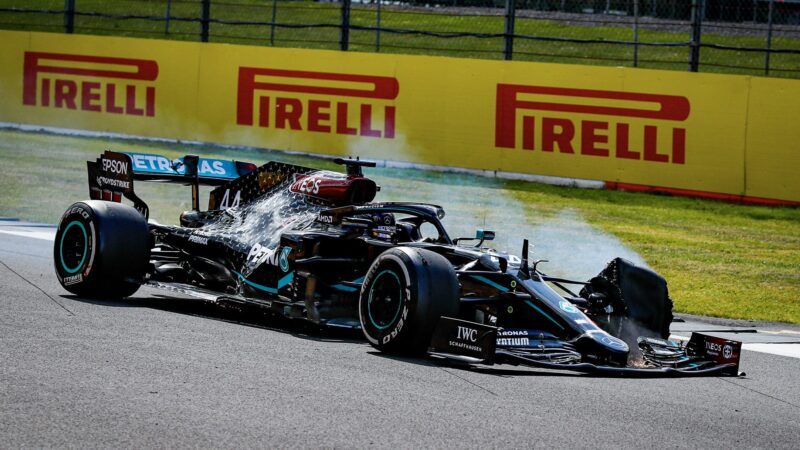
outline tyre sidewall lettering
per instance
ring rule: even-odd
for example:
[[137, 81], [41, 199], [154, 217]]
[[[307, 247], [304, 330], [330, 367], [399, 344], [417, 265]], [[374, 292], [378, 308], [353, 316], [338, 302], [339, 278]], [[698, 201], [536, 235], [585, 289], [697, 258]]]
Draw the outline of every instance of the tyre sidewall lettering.
[[365, 311], [368, 306], [363, 304], [359, 305], [359, 314], [366, 338], [373, 344], [387, 345], [399, 337], [407, 320], [410, 313], [410, 309], [416, 300], [412, 294], [412, 281], [405, 264], [400, 257], [394, 254], [385, 254], [380, 256], [368, 271], [362, 286], [361, 297], [363, 299], [367, 298], [369, 290], [372, 288], [375, 281], [376, 272], [390, 268], [403, 282], [403, 286], [404, 292], [402, 309], [395, 324], [392, 324], [384, 330], [377, 330], [364, 318]]
[[[95, 261], [96, 251], [96, 228], [93, 219], [92, 211], [81, 205], [74, 205], [65, 212], [59, 225], [58, 232], [58, 238], [54, 248], [58, 252], [56, 260], [56, 264], [57, 272], [61, 280], [64, 285], [73, 285], [83, 283], [91, 274]], [[83, 257], [80, 263], [74, 269], [68, 269], [63, 262], [63, 240], [69, 227], [75, 226], [75, 222], [85, 233], [85, 248]]]

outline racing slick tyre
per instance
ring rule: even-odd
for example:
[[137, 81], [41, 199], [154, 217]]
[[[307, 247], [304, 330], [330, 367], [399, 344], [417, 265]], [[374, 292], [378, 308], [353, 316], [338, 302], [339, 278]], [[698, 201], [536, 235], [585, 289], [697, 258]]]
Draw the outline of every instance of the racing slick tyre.
[[436, 325], [441, 316], [457, 316], [459, 305], [459, 286], [455, 270], [446, 258], [429, 250], [406, 247], [397, 247], [385, 251], [373, 262], [364, 279], [359, 300], [359, 319], [364, 334], [371, 345], [384, 352], [397, 354], [418, 355], [426, 352]]
[[150, 241], [146, 219], [131, 206], [107, 201], [92, 200], [75, 203], [66, 210], [57, 229], [54, 245], [54, 265], [60, 283], [69, 292], [84, 297], [122, 298], [134, 294], [141, 284], [149, 263]]

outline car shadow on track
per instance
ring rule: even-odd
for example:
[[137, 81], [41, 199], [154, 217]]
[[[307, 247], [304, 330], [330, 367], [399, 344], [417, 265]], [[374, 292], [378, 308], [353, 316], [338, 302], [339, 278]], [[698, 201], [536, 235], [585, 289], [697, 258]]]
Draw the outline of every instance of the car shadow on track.
[[304, 320], [294, 320], [285, 318], [255, 307], [224, 306], [210, 303], [197, 299], [189, 299], [158, 294], [141, 297], [131, 297], [121, 300], [83, 298], [73, 295], [60, 295], [65, 299], [100, 306], [118, 308], [146, 308], [231, 323], [288, 334], [301, 339], [320, 342], [336, 342], [358, 344], [370, 348], [367, 354], [374, 356], [416, 365], [441, 368], [501, 377], [532, 377], [536, 376], [557, 377], [628, 378], [641, 378], [641, 376], [580, 373], [529, 367], [520, 367], [504, 365], [493, 366], [469, 364], [454, 360], [430, 356], [418, 357], [385, 354], [369, 347], [360, 330], [327, 327], [314, 324]]
[[423, 357], [417, 357], [390, 355], [375, 350], [367, 352], [370, 355], [416, 365], [441, 368], [454, 369], [461, 371], [503, 377], [532, 376], [565, 377], [575, 377], [584, 376], [584, 374], [554, 371], [543, 369], [526, 368], [514, 369], [507, 368], [510, 366], [483, 366], [463, 363], [458, 361], [450, 360], [431, 356]]
[[318, 325], [302, 320], [295, 320], [284, 318], [255, 307], [222, 306], [210, 303], [197, 299], [188, 299], [163, 295], [132, 297], [120, 300], [93, 299], [80, 297], [72, 295], [60, 295], [65, 299], [94, 305], [117, 308], [146, 308], [231, 323], [288, 334], [302, 339], [323, 342], [343, 342], [366, 345], [360, 330], [326, 327]]

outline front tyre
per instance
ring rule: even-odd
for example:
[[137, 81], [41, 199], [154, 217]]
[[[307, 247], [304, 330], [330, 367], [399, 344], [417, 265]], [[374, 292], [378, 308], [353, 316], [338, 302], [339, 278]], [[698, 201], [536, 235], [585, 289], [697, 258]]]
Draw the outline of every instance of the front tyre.
[[421, 354], [426, 351], [435, 327], [440, 317], [457, 315], [459, 303], [459, 287], [455, 270], [446, 258], [429, 250], [406, 247], [397, 247], [385, 251], [372, 264], [364, 279], [359, 300], [359, 316], [362, 329], [367, 340], [375, 347], [383, 352], [399, 354]]
[[69, 292], [84, 297], [96, 297], [119, 298], [130, 296], [138, 290], [149, 264], [150, 241], [146, 219], [132, 207], [112, 202], [92, 200], [76, 203], [69, 207], [62, 217], [56, 233], [54, 245], [54, 265], [59, 282]]

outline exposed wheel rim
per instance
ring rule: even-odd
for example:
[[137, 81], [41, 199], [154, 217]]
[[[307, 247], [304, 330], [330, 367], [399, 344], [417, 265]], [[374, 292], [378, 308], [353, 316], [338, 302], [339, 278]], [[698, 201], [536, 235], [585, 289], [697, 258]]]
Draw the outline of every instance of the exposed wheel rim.
[[367, 305], [367, 312], [369, 320], [374, 327], [379, 330], [384, 330], [390, 327], [398, 318], [402, 309], [404, 296], [403, 291], [403, 286], [397, 274], [391, 270], [384, 270], [375, 277], [370, 288]]
[[88, 237], [86, 229], [82, 222], [75, 220], [67, 225], [62, 234], [62, 238], [59, 247], [59, 254], [61, 266], [66, 273], [73, 274], [79, 271], [85, 262], [88, 251]]

